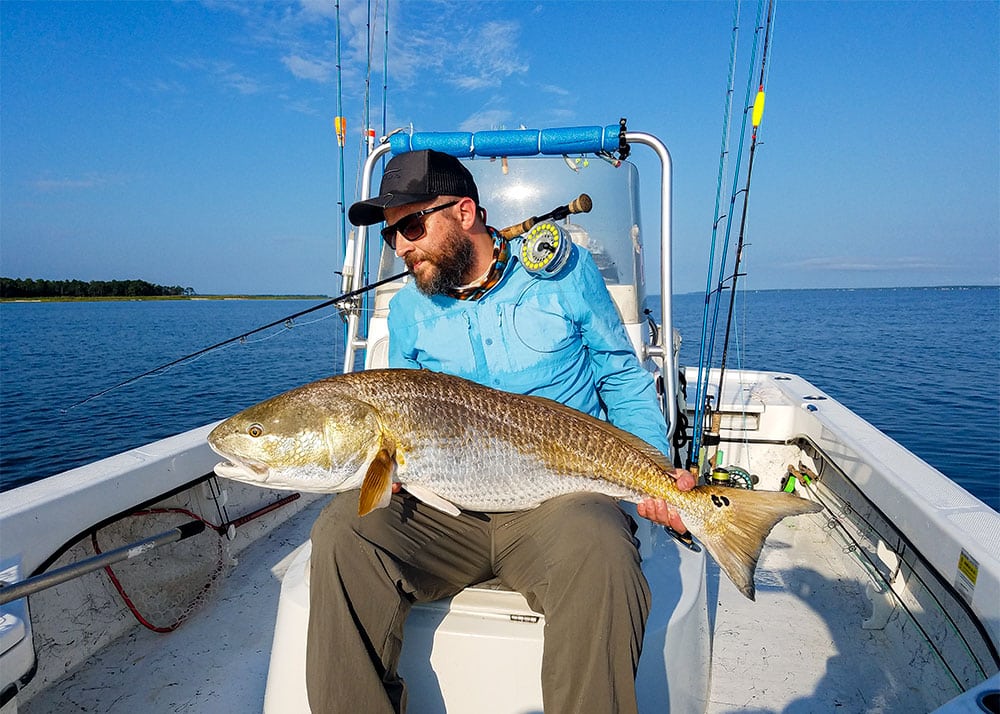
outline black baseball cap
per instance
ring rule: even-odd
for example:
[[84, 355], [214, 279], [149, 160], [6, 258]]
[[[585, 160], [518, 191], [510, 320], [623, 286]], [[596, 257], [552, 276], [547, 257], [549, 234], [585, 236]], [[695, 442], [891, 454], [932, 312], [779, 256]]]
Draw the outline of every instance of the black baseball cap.
[[349, 209], [348, 216], [353, 225], [371, 225], [385, 220], [383, 209], [432, 199], [442, 195], [472, 198], [478, 206], [479, 200], [478, 190], [470, 172], [457, 158], [451, 155], [428, 149], [395, 155], [387, 164], [382, 177], [378, 196], [354, 203]]

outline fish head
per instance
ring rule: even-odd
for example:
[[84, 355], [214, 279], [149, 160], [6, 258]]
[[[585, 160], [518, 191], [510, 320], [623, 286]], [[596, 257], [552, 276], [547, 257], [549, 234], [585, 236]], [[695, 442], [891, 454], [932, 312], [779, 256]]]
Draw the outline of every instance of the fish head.
[[321, 389], [321, 383], [314, 383], [274, 397], [244, 410], [218, 424], [207, 437], [210, 447], [227, 461], [215, 465], [215, 473], [222, 477], [271, 488], [333, 493], [360, 487], [368, 465], [380, 447], [381, 429], [376, 410], [365, 402]]

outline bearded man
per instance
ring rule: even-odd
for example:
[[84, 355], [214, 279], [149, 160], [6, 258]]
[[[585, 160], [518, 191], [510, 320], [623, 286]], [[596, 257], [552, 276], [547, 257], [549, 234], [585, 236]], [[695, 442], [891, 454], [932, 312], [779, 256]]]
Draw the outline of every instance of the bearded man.
[[[636, 712], [635, 677], [651, 596], [640, 566], [634, 523], [612, 498], [598, 494], [572, 494], [551, 499], [531, 511], [446, 515], [397, 489], [388, 507], [357, 516], [357, 494], [336, 497], [313, 526], [306, 684], [313, 713], [349, 712], [384, 713], [405, 711], [407, 690], [397, 670], [405, 619], [413, 603], [453, 596], [468, 586], [495, 578], [522, 595], [547, 620], [541, 673], [546, 714]], [[669, 455], [667, 436], [652, 377], [640, 366], [605, 284], [589, 253], [573, 245], [567, 265], [556, 276], [542, 280], [520, 265], [515, 248], [488, 225], [473, 177], [457, 158], [428, 150], [400, 154], [387, 163], [377, 197], [351, 205], [349, 217], [356, 226], [387, 222], [382, 236], [414, 276], [392, 299], [388, 318], [390, 368], [421, 368], [456, 375], [501, 390], [544, 397], [607, 420]], [[650, 499], [639, 505], [639, 515], [685, 532], [677, 512], [666, 501]], [[694, 487], [694, 479], [687, 471], [673, 473], [683, 491]]]

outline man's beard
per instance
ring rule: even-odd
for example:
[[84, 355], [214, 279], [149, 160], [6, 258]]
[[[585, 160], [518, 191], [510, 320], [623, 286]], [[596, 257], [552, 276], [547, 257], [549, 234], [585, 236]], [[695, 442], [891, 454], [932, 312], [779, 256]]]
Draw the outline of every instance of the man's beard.
[[474, 266], [474, 252], [472, 242], [464, 232], [453, 226], [449, 226], [439, 242], [440, 248], [433, 253], [421, 251], [418, 256], [408, 255], [407, 266], [412, 271], [411, 261], [419, 260], [424, 261], [421, 275], [414, 274], [415, 281], [419, 290], [429, 296], [448, 293], [466, 282], [466, 277]]

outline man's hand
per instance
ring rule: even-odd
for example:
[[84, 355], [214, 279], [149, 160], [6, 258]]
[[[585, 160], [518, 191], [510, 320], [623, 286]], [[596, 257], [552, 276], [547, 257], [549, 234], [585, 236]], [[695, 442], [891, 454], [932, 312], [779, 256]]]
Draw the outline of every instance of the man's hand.
[[[639, 515], [661, 525], [667, 526], [679, 533], [684, 534], [687, 530], [677, 510], [665, 500], [649, 498], [644, 500], [637, 505], [637, 511]], [[689, 471], [682, 469], [675, 469], [671, 475], [674, 479], [679, 490], [684, 491], [691, 490], [696, 484], [695, 478]]]

